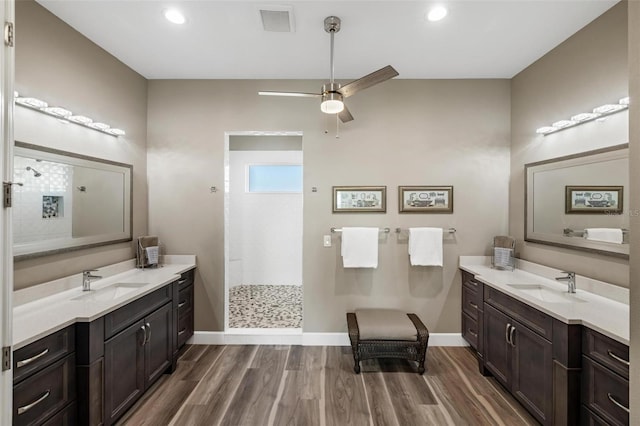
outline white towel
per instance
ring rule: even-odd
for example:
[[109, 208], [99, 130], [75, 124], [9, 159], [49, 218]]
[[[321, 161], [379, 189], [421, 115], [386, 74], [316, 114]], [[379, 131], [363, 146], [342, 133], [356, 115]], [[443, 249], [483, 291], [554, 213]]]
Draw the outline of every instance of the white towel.
[[509, 267], [513, 268], [513, 249], [509, 248], [498, 247], [494, 247], [494, 266], [498, 268], [504, 268]]
[[589, 228], [584, 230], [584, 238], [589, 240], [607, 242], [619, 244], [623, 244], [623, 233], [622, 229], [616, 228]]
[[409, 228], [409, 236], [408, 249], [411, 265], [416, 266], [443, 266], [443, 233], [442, 228]]
[[343, 258], [343, 266], [346, 268], [377, 268], [378, 264], [378, 248], [379, 228], [357, 227], [347, 228], [343, 227], [342, 234], [342, 241], [341, 254]]
[[158, 262], [159, 248], [158, 246], [154, 246], [150, 247], [146, 247], [145, 249], [148, 262], [148, 264], [153, 265], [157, 264]]

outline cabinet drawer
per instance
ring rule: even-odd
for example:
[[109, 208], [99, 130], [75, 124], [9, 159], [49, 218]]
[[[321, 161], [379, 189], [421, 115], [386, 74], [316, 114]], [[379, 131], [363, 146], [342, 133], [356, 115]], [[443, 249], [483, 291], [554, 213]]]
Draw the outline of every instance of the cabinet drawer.
[[43, 424], [42, 426], [74, 426], [78, 424], [77, 415], [77, 404], [74, 402], [66, 407]]
[[181, 273], [181, 277], [178, 281], [179, 289], [182, 289], [194, 283], [194, 269]]
[[482, 300], [479, 293], [476, 289], [464, 286], [462, 288], [462, 309], [464, 313], [465, 313], [476, 321], [478, 320], [479, 312], [481, 309], [482, 304]]
[[178, 312], [180, 316], [187, 312], [193, 309], [193, 285], [191, 285], [179, 290], [178, 305]]
[[582, 349], [582, 353], [599, 362], [627, 379], [629, 378], [629, 347], [606, 336], [585, 327], [583, 327]]
[[14, 375], [13, 382], [18, 383], [32, 373], [38, 371], [53, 362], [75, 351], [75, 338], [74, 327], [73, 325], [54, 333], [13, 352], [13, 365]]
[[581, 395], [583, 404], [609, 424], [614, 425], [629, 425], [629, 415], [628, 411], [629, 403], [629, 381], [615, 373], [598, 363], [583, 355], [582, 364], [582, 391]]
[[75, 375], [75, 356], [71, 354], [14, 386], [13, 397], [13, 425], [22, 425], [39, 424], [74, 400], [76, 392]]
[[462, 336], [474, 349], [478, 350], [479, 334], [478, 322], [465, 313], [462, 313]]
[[580, 424], [586, 426], [608, 426], [608, 423], [598, 416], [589, 410], [586, 406], [582, 405], [581, 408], [580, 420]]
[[194, 322], [193, 314], [193, 310], [192, 310], [180, 316], [178, 321], [177, 336], [177, 344], [178, 348], [184, 345], [189, 338], [194, 334], [193, 326]]
[[512, 298], [501, 292], [489, 286], [485, 286], [484, 291], [484, 298], [485, 302], [493, 306], [519, 322], [546, 339], [552, 342], [552, 330], [553, 318], [532, 307]]
[[104, 318], [105, 334], [104, 339], [108, 339], [142, 318], [151, 312], [172, 300], [172, 285], [170, 284], [158, 290], [132, 302], [117, 310], [108, 314]]

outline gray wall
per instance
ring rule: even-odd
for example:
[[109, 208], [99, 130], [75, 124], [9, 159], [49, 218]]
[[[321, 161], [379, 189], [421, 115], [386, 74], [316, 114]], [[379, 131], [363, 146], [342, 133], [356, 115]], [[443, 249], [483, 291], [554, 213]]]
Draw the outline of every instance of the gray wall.
[[[458, 255], [486, 254], [493, 236], [507, 232], [508, 208], [510, 97], [509, 80], [392, 80], [351, 97], [347, 103], [356, 120], [340, 127], [338, 139], [335, 135], [335, 118], [321, 113], [316, 99], [260, 97], [257, 90], [312, 90], [321, 86], [322, 81], [197, 81], [157, 80], [149, 82], [148, 156], [149, 210], [149, 231], [160, 236], [170, 253], [194, 253], [199, 257], [196, 284], [196, 330], [219, 330], [223, 329], [224, 297], [224, 192], [209, 193], [209, 186], [224, 187], [223, 163], [225, 130], [303, 131], [304, 171], [304, 237], [303, 247], [304, 331], [333, 332], [345, 330], [344, 313], [356, 307], [373, 306], [395, 307], [417, 312], [433, 332], [460, 332], [460, 289]], [[455, 227], [459, 232], [444, 243], [445, 268], [409, 267], [406, 240], [391, 234], [380, 243], [379, 266], [377, 270], [343, 270], [338, 236], [334, 236], [332, 248], [323, 248], [322, 238], [333, 227], [360, 226], [400, 227], [419, 226]], [[397, 185], [454, 185], [455, 214], [398, 214]], [[331, 187], [335, 185], [388, 185], [387, 214], [331, 214]]]
[[625, 286], [629, 283], [629, 262], [626, 260], [537, 244], [524, 242], [524, 165], [528, 163], [628, 142], [628, 115], [626, 111], [610, 116], [606, 122], [591, 122], [546, 136], [535, 134], [537, 128], [582, 112], [587, 112], [600, 105], [617, 101], [628, 94], [627, 43], [627, 2], [621, 2], [543, 57], [513, 78], [511, 88], [512, 119], [511, 124], [511, 177], [509, 211], [510, 233], [517, 238], [518, 251], [523, 259], [553, 267], [574, 271], [579, 274]]
[[[640, 194], [640, 57], [640, 2], [630, 0], [628, 21], [629, 37], [629, 93], [632, 100], [629, 111], [630, 119], [629, 125], [630, 139], [630, 172], [631, 190], [633, 194]], [[631, 228], [631, 255], [630, 278], [630, 289], [631, 301], [630, 317], [631, 347], [630, 359], [631, 363], [629, 405], [631, 409], [630, 424], [635, 425], [640, 424], [640, 261], [640, 215], [635, 214], [630, 216]], [[631, 209], [635, 212], [640, 211], [640, 195], [631, 199]]]
[[[21, 141], [133, 165], [133, 235], [146, 234], [147, 224], [146, 152], [146, 119], [147, 81], [32, 0], [18, 0], [16, 4], [16, 39], [15, 88], [21, 95], [37, 97], [56, 105], [123, 129], [128, 133], [125, 137], [116, 138], [72, 124], [62, 124], [57, 119], [20, 107], [15, 108], [15, 139]], [[124, 243], [19, 262], [15, 264], [15, 289], [21, 288], [76, 273], [83, 269], [98, 267], [132, 258], [134, 254], [132, 243]]]

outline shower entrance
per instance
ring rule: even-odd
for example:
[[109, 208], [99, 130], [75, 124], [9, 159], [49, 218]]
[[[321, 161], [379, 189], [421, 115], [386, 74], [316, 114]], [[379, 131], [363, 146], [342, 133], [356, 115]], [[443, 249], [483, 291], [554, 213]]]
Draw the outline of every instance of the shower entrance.
[[282, 133], [256, 132], [227, 134], [228, 146], [225, 163], [225, 330], [235, 332], [265, 332], [275, 329], [301, 333], [302, 323], [302, 211], [303, 205], [302, 182], [303, 159], [302, 152], [302, 134], [297, 132]]

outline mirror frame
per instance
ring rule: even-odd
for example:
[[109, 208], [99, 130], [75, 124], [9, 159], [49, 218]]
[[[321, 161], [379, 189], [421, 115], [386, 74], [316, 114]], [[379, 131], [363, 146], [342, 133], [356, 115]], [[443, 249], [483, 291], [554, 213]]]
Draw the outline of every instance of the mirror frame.
[[533, 197], [529, 197], [529, 192], [533, 193], [533, 174], [538, 171], [558, 169], [564, 167], [592, 163], [599, 160], [611, 160], [629, 157], [629, 144], [621, 144], [613, 146], [531, 163], [525, 164], [525, 214], [524, 221], [525, 241], [535, 243], [583, 251], [622, 258], [629, 259], [629, 244], [624, 244], [617, 246], [602, 242], [591, 241], [581, 238], [569, 242], [564, 235], [545, 234], [533, 230], [533, 220], [528, 220], [533, 217]]
[[[18, 141], [15, 141], [14, 155], [23, 157], [34, 158], [33, 150], [37, 152], [36, 158], [51, 161], [80, 166], [87, 166], [87, 161], [97, 163], [100, 169], [107, 170], [121, 168], [125, 178], [124, 193], [124, 228], [123, 232], [112, 234], [106, 234], [76, 238], [72, 238], [62, 243], [58, 240], [41, 241], [18, 244], [13, 244], [14, 261], [23, 260], [101, 246], [132, 241], [133, 237], [133, 169], [132, 165], [69, 152]], [[127, 179], [129, 184], [126, 184]]]

